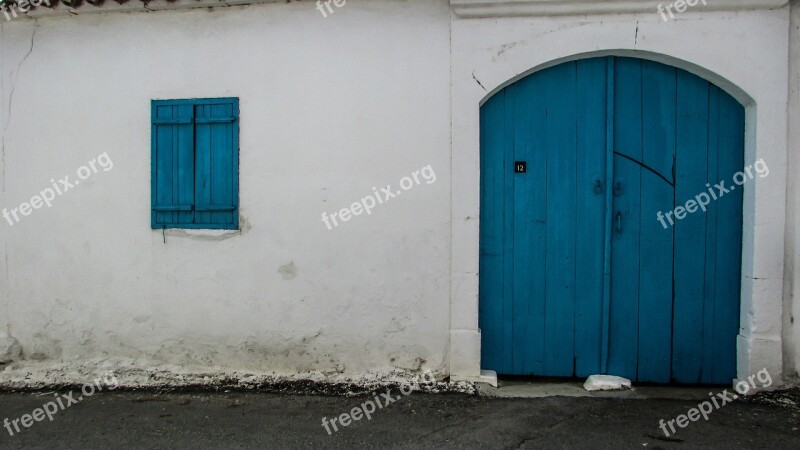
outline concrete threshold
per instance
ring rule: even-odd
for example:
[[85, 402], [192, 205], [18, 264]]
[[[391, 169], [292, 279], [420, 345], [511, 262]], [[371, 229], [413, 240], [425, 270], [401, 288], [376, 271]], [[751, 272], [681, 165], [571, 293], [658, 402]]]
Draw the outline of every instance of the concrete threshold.
[[584, 380], [573, 380], [531, 379], [525, 380], [499, 378], [497, 388], [484, 383], [478, 384], [478, 391], [480, 395], [488, 397], [507, 398], [537, 398], [558, 396], [567, 397], [589, 397], [602, 398], [647, 399], [707, 400], [709, 392], [722, 392], [726, 387], [718, 386], [635, 386], [631, 389], [612, 391], [586, 391], [583, 387]]

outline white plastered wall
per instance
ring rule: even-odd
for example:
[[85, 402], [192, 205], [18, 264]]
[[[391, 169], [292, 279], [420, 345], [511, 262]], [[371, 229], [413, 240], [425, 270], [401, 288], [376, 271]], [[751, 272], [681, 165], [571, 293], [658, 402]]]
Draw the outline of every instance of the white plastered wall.
[[[478, 0], [453, 0], [455, 14], [452, 25], [453, 207], [453, 280], [451, 305], [451, 368], [454, 378], [477, 379], [480, 373], [480, 332], [478, 325], [479, 198], [479, 109], [482, 102], [498, 89], [531, 72], [566, 60], [599, 55], [626, 55], [660, 61], [698, 74], [729, 92], [746, 106], [746, 161], [750, 163], [763, 157], [770, 170], [770, 176], [745, 186], [741, 315], [741, 325], [737, 343], [737, 375], [739, 379], [766, 367], [777, 381], [783, 378], [782, 332], [784, 243], [787, 166], [787, 114], [789, 6], [763, 10], [692, 9], [665, 23], [656, 11], [621, 1], [593, 2], [594, 7], [607, 13], [582, 15], [547, 10], [549, 1], [527, 0], [494, 4]], [[759, 2], [738, 2], [738, 8], [747, 3], [756, 8]], [[468, 7], [482, 4], [478, 13]]]
[[[765, 158], [771, 175], [746, 187], [739, 376], [767, 367], [776, 379], [780, 379], [782, 341], [795, 350], [800, 342], [797, 322], [790, 331], [791, 294], [781, 314], [787, 169], [788, 8], [733, 11], [723, 5], [777, 4], [781, 1], [717, 0], [708, 11], [692, 10], [665, 24], [648, 1], [520, 0], [485, 6], [469, 18], [459, 16], [460, 4], [494, 3], [477, 0], [453, 0], [455, 14], [448, 10], [446, 1], [351, 1], [324, 19], [310, 2], [174, 12], [58, 16], [0, 24], [1, 124], [2, 139], [0, 206], [17, 205], [105, 150], [116, 166], [11, 228], [0, 225], [0, 328], [19, 338], [27, 355], [44, 361], [120, 358], [157, 365], [302, 373], [313, 370], [330, 376], [426, 368], [468, 379], [479, 376], [480, 336], [478, 328], [479, 106], [491, 92], [534, 70], [583, 55], [619, 54], [654, 59], [692, 71], [723, 87], [747, 106], [747, 160]], [[242, 234], [217, 240], [168, 234], [165, 246], [160, 233], [149, 230], [149, 99], [238, 95], [242, 105], [241, 158]], [[318, 216], [334, 211], [429, 163], [434, 167], [439, 180], [334, 231], [326, 230]], [[573, 9], [533, 17], [562, 2]], [[792, 189], [789, 202], [791, 214], [799, 200]]]
[[797, 223], [800, 204], [800, 181], [797, 176], [800, 171], [800, 103], [800, 0], [793, 0], [791, 4], [790, 51], [789, 128], [789, 167], [787, 208], [786, 259], [783, 320], [785, 347], [785, 363], [786, 371], [797, 383], [800, 372], [800, 284], [795, 280], [800, 280], [800, 250], [798, 246], [800, 239], [800, 228]]
[[[450, 186], [449, 9], [447, 1], [412, 0], [407, 2], [351, 0], [324, 18], [311, 1], [210, 9], [122, 13], [68, 14], [1, 22], [3, 141], [2, 208], [13, 208], [50, 186], [50, 179], [70, 174], [105, 151], [115, 164], [13, 225], [0, 222], [0, 324], [22, 344], [26, 365], [121, 360], [139, 367], [178, 367], [197, 374], [220, 370], [285, 374], [321, 373], [328, 377], [447, 370], [449, 342]], [[242, 232], [218, 237], [166, 232], [150, 230], [150, 99], [224, 97], [240, 98], [240, 188]], [[422, 184], [330, 231], [320, 215], [337, 211], [391, 183], [396, 191], [400, 179], [430, 164], [437, 181]]]

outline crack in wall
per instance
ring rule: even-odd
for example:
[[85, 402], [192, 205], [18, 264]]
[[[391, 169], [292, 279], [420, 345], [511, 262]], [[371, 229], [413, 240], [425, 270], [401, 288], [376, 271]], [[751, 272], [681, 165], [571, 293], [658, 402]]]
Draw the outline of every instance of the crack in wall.
[[[35, 39], [39, 26], [38, 20], [34, 18], [34, 28], [30, 38], [30, 46], [24, 57], [20, 60], [10, 78], [10, 90], [5, 117], [5, 122], [2, 135], [0, 142], [0, 175], [2, 178], [2, 185], [0, 185], [0, 193], [4, 198], [7, 176], [5, 155], [5, 143], [12, 116], [12, 107], [14, 94], [21, 69], [23, 65], [33, 51], [35, 43]], [[9, 255], [7, 242], [3, 242], [3, 256], [5, 285], [6, 287], [4, 294], [6, 324], [6, 332], [11, 336], [10, 291]], [[4, 84], [1, 92], [5, 93], [5, 86]]]
[[[19, 77], [19, 73], [22, 68], [22, 66], [31, 54], [33, 50], [34, 39], [36, 39], [36, 32], [39, 31], [39, 21], [33, 18], [34, 22], [33, 33], [31, 33], [31, 45], [26, 54], [18, 64], [11, 77], [11, 91], [8, 95], [8, 107], [6, 110], [6, 123], [3, 129], [3, 156], [5, 156], [6, 140], [6, 134], [8, 131], [8, 127], [11, 123], [11, 105], [14, 100], [14, 92], [17, 87], [17, 80]], [[5, 166], [3, 166], [3, 172], [5, 172]], [[5, 177], [3, 182], [5, 185]]]
[[477, 78], [473, 70], [472, 75], [473, 78], [481, 88], [483, 88], [484, 91], [487, 91], [483, 84]]
[[6, 120], [0, 145], [0, 164], [2, 167], [2, 175], [3, 181], [1, 190], [5, 192], [6, 180], [5, 155], [5, 141], [8, 129], [10, 125], [12, 112], [12, 105], [18, 77], [22, 67], [25, 62], [31, 54], [34, 48], [34, 42], [36, 34], [39, 28], [38, 20], [34, 18], [34, 28], [30, 40], [30, 46], [26, 54], [17, 65], [17, 66], [11, 77], [10, 90], [6, 115]]

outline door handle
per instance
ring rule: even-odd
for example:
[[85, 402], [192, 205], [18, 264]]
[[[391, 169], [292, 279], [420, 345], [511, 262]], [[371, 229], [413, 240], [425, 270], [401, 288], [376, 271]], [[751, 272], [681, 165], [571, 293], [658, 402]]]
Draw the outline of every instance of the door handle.
[[617, 232], [620, 233], [621, 233], [621, 227], [622, 215], [620, 211], [618, 211], [617, 214]]

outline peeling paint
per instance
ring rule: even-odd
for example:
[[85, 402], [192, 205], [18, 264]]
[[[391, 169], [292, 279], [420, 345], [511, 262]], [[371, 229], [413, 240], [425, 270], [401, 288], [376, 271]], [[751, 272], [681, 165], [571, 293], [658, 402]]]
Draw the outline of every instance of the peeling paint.
[[62, 355], [62, 348], [59, 341], [50, 337], [42, 332], [33, 333], [33, 342], [27, 345], [25, 354], [26, 358], [36, 361], [44, 361], [50, 359], [59, 359]]
[[17, 340], [8, 334], [0, 333], [0, 364], [6, 364], [20, 359], [22, 355], [22, 348]]
[[181, 367], [160, 365], [152, 366], [136, 361], [118, 360], [96, 360], [79, 363], [61, 363], [53, 365], [42, 363], [12, 364], [0, 373], [0, 390], [37, 389], [55, 389], [79, 386], [94, 378], [100, 373], [112, 372], [118, 380], [120, 389], [161, 389], [165, 390], [186, 389], [233, 389], [254, 390], [289, 393], [308, 393], [350, 396], [359, 395], [386, 387], [407, 387], [414, 391], [435, 393], [454, 392], [477, 394], [476, 384], [468, 382], [454, 382], [443, 380], [435, 373], [431, 374], [436, 381], [430, 385], [419, 381], [423, 379], [421, 371], [400, 371], [367, 373], [356, 376], [347, 376], [313, 371], [288, 375], [249, 371], [235, 371], [218, 368]]
[[297, 269], [293, 261], [278, 268], [278, 271], [281, 275], [284, 280], [291, 280], [297, 277]]
[[245, 234], [247, 233], [252, 229], [252, 225], [249, 221], [247, 217], [241, 214], [239, 216], [239, 227], [241, 234]]
[[152, 231], [160, 237], [163, 235], [168, 237], [185, 238], [193, 240], [208, 241], [219, 241], [228, 239], [242, 235], [241, 234], [240, 230], [218, 230], [196, 229], [168, 229], [164, 230], [158, 229]]

